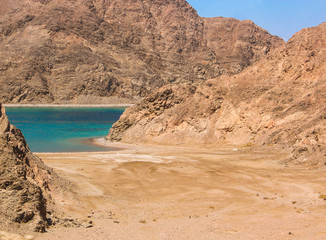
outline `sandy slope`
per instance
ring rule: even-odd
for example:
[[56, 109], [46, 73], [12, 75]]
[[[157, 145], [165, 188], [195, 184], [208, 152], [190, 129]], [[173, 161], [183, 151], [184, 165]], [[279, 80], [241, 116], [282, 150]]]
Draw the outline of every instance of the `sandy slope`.
[[73, 240], [96, 239], [237, 239], [326, 239], [326, 203], [319, 195], [326, 193], [325, 184], [326, 180], [325, 169], [305, 169], [294, 166], [288, 166], [280, 160], [285, 156], [272, 150], [256, 151], [247, 149], [236, 151], [231, 147], [175, 147], [140, 145], [133, 145], [124, 150], [102, 153], [78, 153], [38, 154], [47, 164], [55, 168], [57, 172], [76, 183], [77, 199], [65, 199], [57, 206], [65, 211], [66, 216], [79, 219], [80, 222], [93, 220], [94, 226], [90, 228], [81, 227], [75, 228], [58, 227], [49, 229], [47, 233], [35, 237], [40, 240], [69, 239]]

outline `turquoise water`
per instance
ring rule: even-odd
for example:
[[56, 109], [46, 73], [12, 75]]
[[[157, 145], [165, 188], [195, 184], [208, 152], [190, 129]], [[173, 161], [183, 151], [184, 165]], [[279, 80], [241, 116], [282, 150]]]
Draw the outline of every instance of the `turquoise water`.
[[105, 137], [111, 127], [119, 118], [123, 112], [125, 108], [73, 108], [25, 107], [7, 107], [6, 110], [8, 116], [11, 123], [21, 130], [24, 135], [31, 150], [35, 152], [72, 152], [95, 151], [107, 151], [113, 149], [93, 145], [88, 143], [90, 138]]

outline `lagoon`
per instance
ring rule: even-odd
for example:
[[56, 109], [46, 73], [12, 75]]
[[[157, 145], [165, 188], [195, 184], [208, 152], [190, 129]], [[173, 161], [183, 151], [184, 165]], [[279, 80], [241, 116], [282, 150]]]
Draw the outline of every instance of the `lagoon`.
[[30, 148], [34, 152], [78, 152], [101, 151], [108, 151], [112, 148], [97, 146], [90, 143], [90, 139], [93, 138], [105, 137], [113, 124], [119, 119], [125, 108], [110, 108], [106, 107], [94, 108], [89, 107], [85, 108], [75, 107], [68, 108], [62, 107], [6, 107], [6, 112], [9, 118], [10, 122], [22, 131]]

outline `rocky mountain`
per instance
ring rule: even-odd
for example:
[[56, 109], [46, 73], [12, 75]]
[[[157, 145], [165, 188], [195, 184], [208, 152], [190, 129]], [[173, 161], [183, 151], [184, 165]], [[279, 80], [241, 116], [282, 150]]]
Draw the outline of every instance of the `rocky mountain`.
[[75, 0], [0, 0], [0, 101], [7, 103], [119, 103], [134, 102], [166, 84], [197, 82], [222, 75], [230, 75], [238, 73], [284, 43], [280, 38], [273, 36], [250, 21], [241, 21], [225, 18], [215, 18], [207, 19], [199, 17], [195, 10], [184, 0], [83, 0], [79, 1]]
[[292, 158], [296, 162], [314, 164], [326, 164], [326, 22], [316, 27], [305, 29], [297, 33], [282, 47], [274, 51], [266, 58], [249, 67], [239, 74], [232, 76], [223, 76], [200, 83], [164, 86], [157, 91], [151, 94], [138, 104], [126, 110], [119, 120], [112, 128], [107, 138], [112, 141], [135, 142], [151, 142], [169, 144], [189, 143], [222, 144], [228, 143], [243, 146], [257, 146], [268, 145], [288, 147], [292, 150]]
[[[3, 230], [22, 228], [27, 227], [36, 231], [44, 231], [47, 224], [47, 209], [50, 199], [51, 191], [54, 192], [54, 186], [57, 186], [60, 182], [54, 183], [54, 180], [58, 180], [58, 176], [37, 157], [31, 153], [20, 130], [10, 125], [4, 109], [0, 103], [0, 217], [0, 228]], [[26, 223], [23, 225], [19, 224]]]

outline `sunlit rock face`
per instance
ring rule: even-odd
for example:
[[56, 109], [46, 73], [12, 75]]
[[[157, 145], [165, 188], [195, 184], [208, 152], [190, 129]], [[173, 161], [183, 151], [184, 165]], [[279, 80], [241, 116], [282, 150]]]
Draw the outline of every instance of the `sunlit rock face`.
[[238, 73], [284, 43], [282, 39], [271, 35], [250, 21], [242, 21], [226, 18], [201, 18], [185, 0], [153, 0], [149, 1], [133, 0], [122, 1], [118, 0], [73, 1], [69, 0], [53, 1], [49, 0], [35, 1], [0, 0], [0, 101], [7, 103], [105, 103], [134, 102], [168, 83], [179, 83], [200, 82], [213, 77]]
[[118, 122], [114, 124], [107, 138], [112, 141], [135, 142], [152, 142], [169, 144], [192, 143], [217, 144], [234, 144], [242, 146], [270, 146], [289, 147], [291, 152], [291, 159], [298, 163], [317, 164], [324, 164], [326, 160], [326, 74], [326, 22], [316, 27], [305, 29], [295, 34], [285, 46], [275, 50], [266, 58], [249, 67], [239, 74], [232, 76], [223, 76], [200, 83], [165, 86], [151, 94], [138, 104], [126, 110]]
[[49, 168], [37, 157], [31, 153], [20, 130], [10, 124], [6, 115], [5, 110], [0, 103], [0, 216], [0, 226], [2, 230], [9, 229], [25, 228], [36, 231], [44, 231], [47, 224], [46, 212], [47, 210], [47, 204], [56, 174]]

